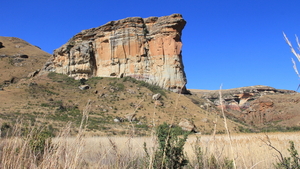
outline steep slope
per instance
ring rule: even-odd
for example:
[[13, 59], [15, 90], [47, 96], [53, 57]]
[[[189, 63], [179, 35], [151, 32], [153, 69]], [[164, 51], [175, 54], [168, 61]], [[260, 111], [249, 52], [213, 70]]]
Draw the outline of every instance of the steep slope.
[[32, 45], [25, 41], [21, 39], [13, 37], [6, 37], [0, 36], [0, 72], [0, 85], [12, 83], [17, 81], [21, 78], [27, 77], [29, 73], [42, 68], [47, 59], [51, 56], [48, 52], [42, 51], [39, 47]]

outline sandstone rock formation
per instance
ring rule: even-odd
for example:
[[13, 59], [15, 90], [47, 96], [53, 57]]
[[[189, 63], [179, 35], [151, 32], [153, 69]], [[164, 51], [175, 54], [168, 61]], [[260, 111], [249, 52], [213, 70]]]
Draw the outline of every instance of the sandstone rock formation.
[[299, 93], [292, 93], [294, 94], [284, 95], [269, 95], [263, 96], [252, 102], [251, 103], [248, 109], [244, 110], [241, 114], [239, 119], [243, 121], [248, 124], [259, 126], [266, 124], [276, 124], [282, 126], [292, 126], [296, 124], [299, 126], [299, 109], [300, 97]]
[[82, 31], [70, 39], [66, 44], [55, 50], [51, 60], [45, 65], [44, 70], [66, 74], [76, 79], [87, 78], [92, 76], [111, 77], [117, 77], [130, 76], [175, 92], [180, 92], [185, 93], [186, 78], [182, 61], [181, 49], [182, 45], [181, 38], [181, 34], [186, 22], [180, 14], [174, 14], [169, 16], [144, 18], [134, 17], [124, 19], [116, 21], [112, 21], [102, 26]]
[[[272, 87], [260, 85], [255, 85], [257, 86], [251, 86], [224, 90], [220, 91], [222, 92], [222, 100], [224, 108], [234, 110], [241, 111], [241, 110], [249, 108], [250, 104], [250, 102], [255, 100], [261, 97], [261, 96], [268, 95], [288, 94], [297, 93], [294, 91], [290, 90], [276, 89]], [[221, 105], [219, 95], [220, 90], [205, 90], [201, 91], [199, 90], [195, 90], [194, 93], [198, 94], [200, 97], [205, 99], [209, 102], [212, 103], [216, 106], [220, 106]]]
[[254, 126], [258, 126], [279, 124], [283, 126], [291, 126], [297, 124], [298, 126], [299, 117], [299, 110], [300, 96], [297, 92], [290, 90], [276, 89], [272, 87], [259, 85], [255, 86], [244, 87], [232, 89], [222, 90], [222, 98], [220, 103], [219, 90], [208, 91], [210, 90], [190, 90], [195, 94], [206, 101], [202, 103], [201, 107], [207, 109], [207, 105], [211, 105], [208, 107], [217, 107], [221, 108], [221, 104], [224, 109], [226, 114], [246, 123]]

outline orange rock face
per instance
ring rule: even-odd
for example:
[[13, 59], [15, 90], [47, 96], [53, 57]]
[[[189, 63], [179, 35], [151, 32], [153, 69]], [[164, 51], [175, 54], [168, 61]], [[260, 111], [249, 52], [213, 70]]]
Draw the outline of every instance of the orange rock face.
[[112, 21], [102, 26], [82, 31], [69, 40], [66, 44], [55, 50], [51, 62], [46, 65], [46, 70], [66, 74], [76, 79], [87, 78], [94, 76], [107, 77], [119, 77], [130, 76], [175, 92], [179, 92], [186, 93], [186, 78], [183, 65], [181, 51], [182, 46], [181, 37], [181, 33], [186, 23], [180, 14], [174, 14], [169, 16], [144, 18], [134, 17], [124, 19], [116, 21]]

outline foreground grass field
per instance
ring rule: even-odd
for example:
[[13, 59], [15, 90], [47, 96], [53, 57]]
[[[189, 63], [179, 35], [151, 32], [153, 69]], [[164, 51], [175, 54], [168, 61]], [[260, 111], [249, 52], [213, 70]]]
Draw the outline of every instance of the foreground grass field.
[[[86, 137], [80, 133], [75, 137], [68, 136], [68, 128], [59, 136], [52, 138], [50, 146], [45, 146], [43, 150], [37, 153], [31, 151], [33, 146], [32, 138], [27, 139], [19, 137], [5, 138], [0, 138], [0, 168], [153, 168], [150, 165], [151, 158], [158, 146], [156, 137], [120, 137], [116, 136], [112, 137]], [[235, 168], [231, 165], [224, 165], [221, 163], [234, 161], [236, 168], [255, 168], [260, 169], [275, 168], [274, 164], [278, 162], [279, 153], [269, 147], [270, 144], [280, 151], [284, 157], [289, 156], [288, 148], [290, 140], [294, 141], [297, 150], [299, 150], [300, 140], [299, 131], [292, 133], [287, 133], [247, 134], [236, 134], [232, 135], [230, 140], [227, 135], [189, 135], [184, 147], [184, 152], [188, 159], [189, 163], [184, 168], [218, 168]], [[145, 142], [150, 158], [146, 158], [145, 147]]]
[[[229, 141], [228, 137], [224, 135], [210, 136], [200, 136], [190, 135], [185, 145], [184, 150], [190, 162], [190, 168], [197, 168], [197, 155], [194, 148], [201, 147], [204, 159], [210, 160], [211, 156], [214, 155], [219, 162], [226, 158], [230, 159], [235, 158], [237, 168], [257, 168], [261, 169], [274, 168], [274, 164], [278, 162], [277, 156], [280, 156], [277, 152], [269, 147], [264, 141], [267, 141], [267, 137], [268, 136], [272, 145], [278, 149], [285, 156], [289, 156], [289, 152], [287, 150], [289, 147], [289, 140], [295, 141], [296, 149], [299, 150], [300, 140], [300, 134], [295, 132], [296, 133], [268, 133], [267, 135], [263, 134], [244, 134], [232, 135], [233, 154], [231, 153]], [[138, 159], [142, 159], [146, 156], [143, 148], [144, 142], [150, 147], [149, 151], [153, 152], [151, 148], [156, 148], [155, 139], [150, 137], [138, 137], [134, 138], [126, 137], [89, 137], [82, 140], [81, 154], [82, 160], [92, 168], [124, 168], [130, 167], [133, 163], [138, 163]], [[57, 138], [53, 141], [56, 143], [60, 143], [63, 141], [67, 143], [68, 151], [73, 152], [80, 149], [76, 143], [76, 138], [68, 138], [63, 140]]]

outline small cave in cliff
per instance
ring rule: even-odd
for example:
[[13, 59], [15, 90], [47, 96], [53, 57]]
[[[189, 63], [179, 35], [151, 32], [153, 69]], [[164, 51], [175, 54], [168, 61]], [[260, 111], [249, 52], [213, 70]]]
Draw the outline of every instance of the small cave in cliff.
[[101, 42], [105, 43], [109, 43], [109, 41], [110, 40], [106, 39]]
[[110, 76], [116, 76], [116, 73], [111, 73]]
[[239, 104], [240, 103], [240, 99], [238, 98], [234, 98], [235, 101]]

